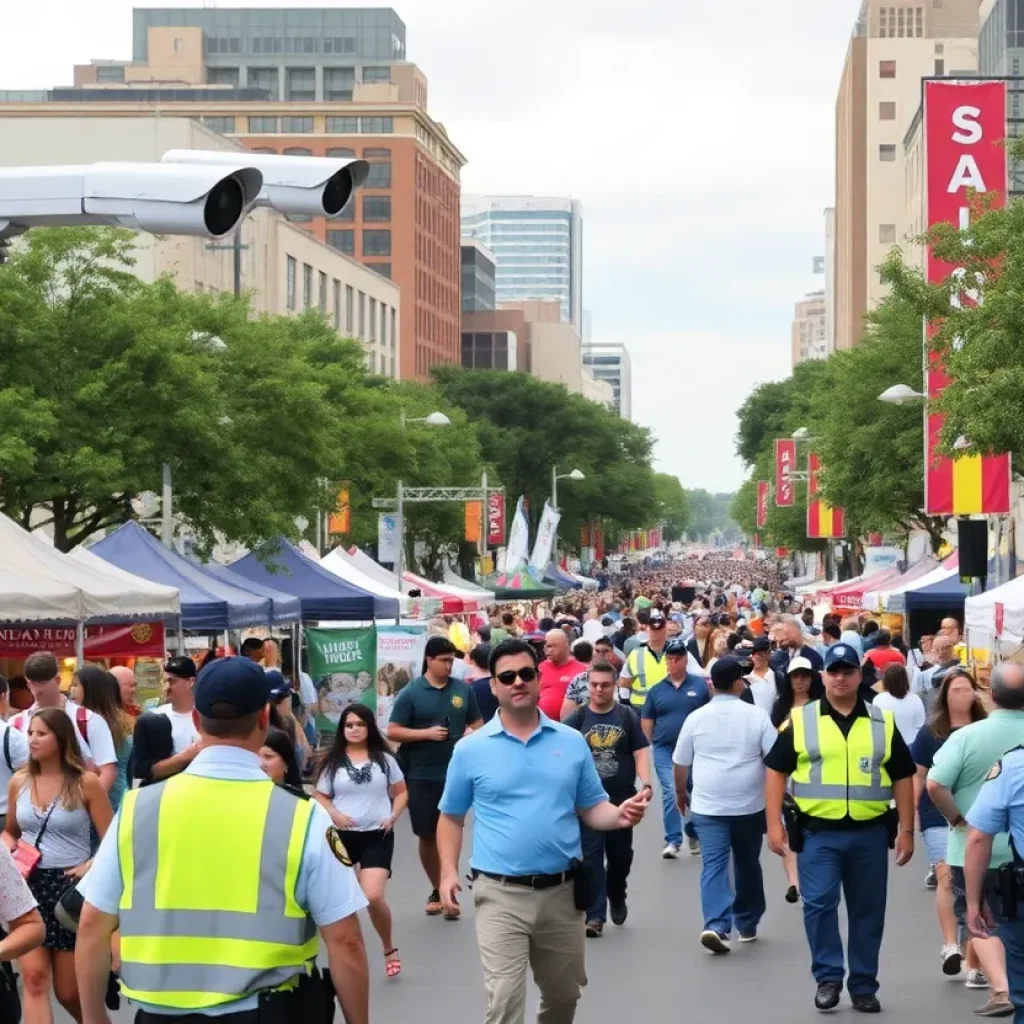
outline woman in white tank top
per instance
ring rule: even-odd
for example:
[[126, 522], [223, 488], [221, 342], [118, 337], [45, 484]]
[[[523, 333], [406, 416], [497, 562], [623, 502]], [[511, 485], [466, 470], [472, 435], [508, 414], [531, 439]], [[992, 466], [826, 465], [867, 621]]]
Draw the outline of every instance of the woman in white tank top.
[[13, 853], [20, 841], [42, 854], [27, 879], [46, 926], [45, 943], [17, 960], [24, 986], [24, 1013], [26, 1024], [51, 1020], [50, 990], [76, 1022], [82, 1019], [74, 968], [75, 935], [59, 926], [53, 911], [62, 894], [84, 876], [91, 863], [91, 832], [94, 827], [101, 839], [110, 825], [113, 811], [97, 775], [85, 770], [72, 720], [60, 709], [45, 708], [34, 712], [28, 730], [29, 762], [12, 777], [8, 794], [9, 808], [3, 842]]

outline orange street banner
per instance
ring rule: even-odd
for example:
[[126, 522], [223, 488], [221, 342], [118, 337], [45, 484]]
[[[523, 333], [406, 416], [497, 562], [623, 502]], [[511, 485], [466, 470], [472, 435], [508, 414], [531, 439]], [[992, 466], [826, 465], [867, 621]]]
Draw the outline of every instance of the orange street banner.
[[328, 532], [332, 535], [346, 535], [350, 533], [351, 526], [350, 511], [349, 491], [346, 486], [339, 491], [337, 498], [335, 511], [328, 518]]
[[[924, 133], [926, 160], [926, 228], [941, 223], [957, 224], [962, 231], [970, 227], [971, 193], [994, 194], [996, 207], [1005, 205], [1007, 188], [1006, 116], [1006, 81], [978, 81], [932, 80], [924, 82]], [[928, 515], [1006, 514], [1010, 511], [1010, 455], [967, 454], [954, 459], [936, 454], [944, 417], [928, 411], [926, 433], [925, 510]], [[949, 382], [941, 361], [941, 354], [929, 351], [927, 375], [928, 402], [939, 396]], [[958, 269], [937, 259], [930, 247], [927, 254], [927, 279], [931, 284], [946, 281]], [[925, 328], [929, 340], [937, 331], [936, 323]], [[956, 302], [972, 301], [968, 294], [954, 298]]]
[[467, 501], [465, 505], [465, 527], [464, 540], [469, 543], [479, 543], [482, 534], [483, 524], [483, 501]]
[[819, 492], [818, 476], [821, 467], [819, 458], [813, 451], [809, 457], [807, 523], [807, 536], [812, 539], [820, 539], [841, 538], [845, 536], [845, 514], [842, 508], [830, 506], [818, 496]]

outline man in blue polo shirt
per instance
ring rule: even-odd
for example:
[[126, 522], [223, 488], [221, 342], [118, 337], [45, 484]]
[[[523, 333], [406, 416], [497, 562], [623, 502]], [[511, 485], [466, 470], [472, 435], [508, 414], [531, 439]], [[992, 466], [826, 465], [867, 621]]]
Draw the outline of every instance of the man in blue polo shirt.
[[[688, 652], [686, 643], [680, 636], [667, 642], [664, 650], [668, 676], [650, 690], [641, 713], [641, 725], [652, 747], [654, 765], [662, 795], [662, 810], [666, 845], [661, 856], [666, 859], [676, 859], [679, 855], [684, 832], [683, 818], [679, 811], [676, 801], [672, 758], [681, 729], [689, 714], [710, 702], [711, 696], [704, 677], [688, 672]], [[687, 823], [686, 828], [691, 854], [699, 853], [699, 844], [691, 825]]]
[[640, 821], [650, 800], [646, 790], [616, 806], [607, 799], [587, 744], [579, 732], [552, 720], [538, 710], [540, 686], [534, 649], [522, 640], [506, 640], [491, 653], [492, 688], [500, 710], [485, 726], [456, 745], [448, 770], [437, 833], [441, 867], [440, 897], [447, 913], [458, 911], [459, 863], [466, 812], [474, 811], [473, 847], [470, 858], [477, 937], [485, 979], [487, 1002], [484, 1024], [520, 1024], [524, 1020], [527, 964], [531, 964], [541, 998], [538, 1019], [557, 1024], [571, 1023], [585, 980], [584, 915], [590, 897], [578, 868], [582, 857], [579, 821], [600, 832], [632, 827]]

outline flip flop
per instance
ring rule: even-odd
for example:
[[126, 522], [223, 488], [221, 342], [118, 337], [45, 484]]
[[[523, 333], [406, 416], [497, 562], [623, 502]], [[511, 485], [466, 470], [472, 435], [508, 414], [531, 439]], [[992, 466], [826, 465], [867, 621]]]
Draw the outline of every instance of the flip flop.
[[[398, 956], [391, 960], [385, 959], [385, 965], [386, 974], [389, 979], [395, 978], [401, 973], [402, 967], [401, 959]], [[398, 948], [396, 947], [384, 952], [385, 958], [391, 957], [398, 953]]]

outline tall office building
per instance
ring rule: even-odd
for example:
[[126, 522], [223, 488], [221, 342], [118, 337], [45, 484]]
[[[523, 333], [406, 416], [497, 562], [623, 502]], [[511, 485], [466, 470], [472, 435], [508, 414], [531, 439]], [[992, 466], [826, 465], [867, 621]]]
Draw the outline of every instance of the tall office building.
[[631, 420], [631, 363], [628, 351], [623, 344], [591, 344], [583, 345], [583, 367], [590, 371], [595, 379], [608, 382], [612, 389], [613, 405], [623, 419]]
[[[1024, 4], [1010, 0], [981, 0], [979, 15], [981, 22], [979, 38], [979, 75], [1007, 78], [1007, 112], [1009, 133], [1013, 136], [1024, 135], [1024, 21]], [[1024, 194], [1024, 161], [1010, 157], [1009, 163], [1010, 198], [1021, 198]]]
[[920, 105], [922, 77], [977, 73], [979, 0], [946, 0], [895, 5], [892, 0], [863, 0], [846, 56], [836, 106], [835, 311], [835, 349], [847, 349], [860, 342], [865, 314], [887, 294], [877, 269], [893, 245], [903, 243], [908, 235], [905, 195], [905, 165], [903, 140]]
[[427, 79], [416, 66], [405, 61], [405, 26], [391, 9], [136, 9], [132, 60], [98, 60], [74, 69], [74, 87], [22, 93], [0, 92], [0, 117], [192, 117], [253, 151], [303, 156], [361, 157], [371, 163], [370, 177], [349, 205], [333, 217], [291, 217], [315, 237], [393, 281], [401, 287], [400, 335], [395, 354], [402, 379], [425, 378], [434, 364], [460, 362], [460, 172], [465, 160], [442, 126], [427, 114]]
[[495, 288], [495, 261], [493, 255], [483, 244], [475, 240], [467, 240], [461, 246], [461, 308], [463, 313], [486, 311], [494, 310], [496, 305]]
[[825, 242], [825, 253], [823, 263], [823, 270], [825, 281], [824, 292], [826, 343], [826, 354], [831, 355], [835, 350], [835, 274], [836, 268], [835, 235], [835, 207], [828, 207], [824, 212]]
[[558, 300], [562, 317], [581, 334], [583, 330], [582, 281], [582, 208], [579, 202], [571, 199], [524, 196], [498, 196], [462, 195], [462, 237], [481, 241], [493, 253], [496, 265], [496, 295], [498, 303]]
[[829, 354], [827, 346], [826, 291], [820, 290], [808, 294], [801, 300], [795, 304], [794, 317], [791, 328], [791, 363], [794, 368], [798, 363], [811, 359], [825, 359]]

